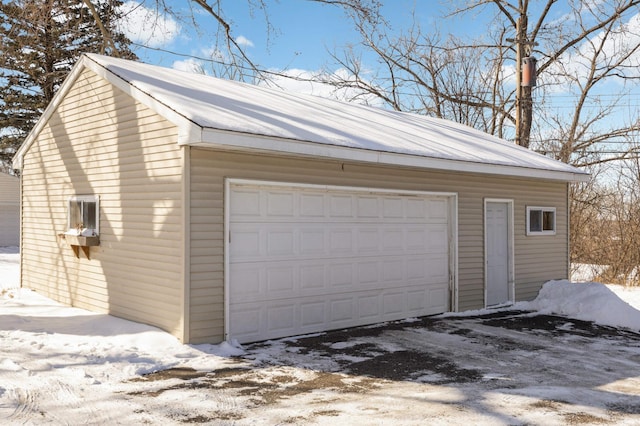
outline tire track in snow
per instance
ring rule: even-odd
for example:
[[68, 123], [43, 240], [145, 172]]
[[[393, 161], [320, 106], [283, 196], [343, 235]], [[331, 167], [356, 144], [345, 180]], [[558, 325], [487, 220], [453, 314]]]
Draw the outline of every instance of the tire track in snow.
[[[1, 396], [0, 414], [3, 406], [7, 408], [14, 407], [13, 411], [7, 416], [5, 424], [13, 425], [29, 423], [37, 423], [69, 424], [69, 418], [74, 419], [74, 423], [87, 424], [109, 424], [113, 422], [111, 414], [108, 410], [100, 410], [98, 402], [95, 398], [95, 392], [90, 393], [94, 398], [93, 400], [87, 399], [82, 395], [77, 393], [74, 387], [59, 379], [35, 379], [31, 377], [24, 377], [19, 380], [12, 380], [12, 383], [3, 383], [3, 387], [9, 385], [10, 388]], [[38, 387], [33, 389], [30, 385]]]
[[7, 420], [20, 422], [21, 423], [29, 421], [34, 419], [36, 413], [42, 414], [39, 410], [37, 402], [37, 395], [32, 392], [33, 391], [22, 389], [10, 389], [7, 393], [9, 398], [15, 406], [14, 412], [8, 416]]

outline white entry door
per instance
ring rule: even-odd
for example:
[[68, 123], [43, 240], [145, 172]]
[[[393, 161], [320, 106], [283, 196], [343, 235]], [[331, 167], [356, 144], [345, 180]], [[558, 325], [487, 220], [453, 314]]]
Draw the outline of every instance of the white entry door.
[[445, 312], [449, 310], [451, 211], [449, 196], [330, 187], [250, 183], [230, 183], [228, 187], [228, 221], [227, 330], [228, 338], [244, 342], [255, 341]]
[[486, 201], [485, 206], [485, 254], [486, 272], [485, 276], [486, 300], [486, 306], [502, 304], [513, 300], [511, 285], [511, 267], [512, 263], [511, 248], [511, 201]]

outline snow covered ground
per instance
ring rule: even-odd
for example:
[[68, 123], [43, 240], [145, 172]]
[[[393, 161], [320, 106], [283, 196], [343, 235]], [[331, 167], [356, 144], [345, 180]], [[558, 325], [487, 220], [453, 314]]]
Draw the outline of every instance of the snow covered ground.
[[[274, 341], [240, 348], [229, 345], [184, 345], [156, 328], [61, 305], [25, 289], [18, 289], [18, 256], [15, 249], [0, 249], [0, 418], [3, 424], [97, 424], [173, 424], [196, 423], [219, 424], [460, 424], [493, 425], [532, 424], [640, 424], [640, 289], [597, 284], [547, 283], [536, 300], [501, 310], [484, 310], [306, 337]], [[578, 320], [595, 321], [598, 326]]]

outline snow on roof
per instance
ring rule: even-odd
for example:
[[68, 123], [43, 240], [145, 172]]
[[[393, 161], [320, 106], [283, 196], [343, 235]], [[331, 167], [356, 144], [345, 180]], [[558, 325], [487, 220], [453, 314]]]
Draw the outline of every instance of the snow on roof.
[[292, 154], [428, 168], [533, 177], [572, 181], [585, 179], [588, 175], [583, 171], [467, 126], [446, 120], [388, 110], [284, 91], [151, 65], [88, 53], [80, 62], [79, 68], [88, 67], [180, 126], [180, 143], [195, 145], [223, 145], [229, 148], [284, 152]]

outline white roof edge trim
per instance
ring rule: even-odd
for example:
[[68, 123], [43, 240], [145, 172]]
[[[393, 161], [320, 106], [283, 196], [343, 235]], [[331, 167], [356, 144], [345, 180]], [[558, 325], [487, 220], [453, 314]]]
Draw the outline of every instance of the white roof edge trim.
[[191, 142], [190, 145], [205, 147], [217, 147], [232, 150], [248, 152], [275, 152], [314, 158], [322, 157], [327, 159], [344, 160], [376, 164], [412, 167], [425, 169], [499, 175], [517, 177], [542, 179], [571, 182], [584, 182], [589, 180], [589, 173], [578, 173], [495, 164], [489, 164], [411, 155], [405, 154], [361, 149], [293, 140], [281, 139], [268, 136], [249, 135], [235, 132], [212, 129], [203, 129], [201, 142]]
[[189, 125], [181, 126], [178, 127], [178, 145], [185, 146], [192, 145], [202, 140], [203, 134], [203, 129], [198, 125], [194, 123], [189, 123]]

